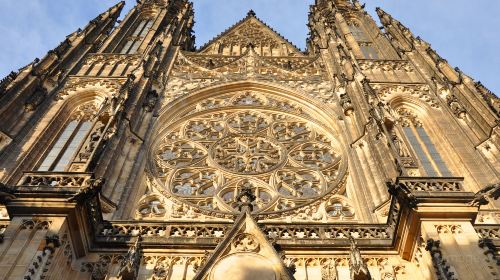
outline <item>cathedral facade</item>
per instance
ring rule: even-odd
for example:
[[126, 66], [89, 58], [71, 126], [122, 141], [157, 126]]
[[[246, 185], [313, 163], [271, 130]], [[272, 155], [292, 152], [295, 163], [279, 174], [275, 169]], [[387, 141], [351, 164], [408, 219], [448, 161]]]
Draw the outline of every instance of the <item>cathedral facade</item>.
[[0, 279], [163, 279], [172, 280], [309, 279], [340, 280], [381, 279], [500, 279], [500, 203], [496, 200], [500, 195], [500, 101], [492, 92], [438, 55], [431, 46], [382, 9], [376, 9], [383, 27], [379, 27], [356, 0], [316, 0], [310, 8], [306, 51], [298, 49], [250, 11], [247, 16], [200, 48], [195, 48], [193, 4], [186, 0], [142, 0], [117, 24], [124, 2], [118, 3], [69, 36], [56, 48], [0, 81]]

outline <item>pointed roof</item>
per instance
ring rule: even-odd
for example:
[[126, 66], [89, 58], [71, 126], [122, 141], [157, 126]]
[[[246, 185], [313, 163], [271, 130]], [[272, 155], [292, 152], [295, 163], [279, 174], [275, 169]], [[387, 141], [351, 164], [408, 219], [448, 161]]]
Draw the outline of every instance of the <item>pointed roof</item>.
[[200, 52], [203, 53], [207, 52], [217, 42], [221, 42], [233, 40], [236, 40], [242, 43], [245, 43], [245, 47], [249, 44], [256, 46], [263, 42], [269, 43], [272, 42], [278, 45], [285, 44], [291, 52], [300, 54], [301, 50], [264, 22], [258, 18], [253, 10], [250, 10], [247, 14], [247, 16], [208, 42], [200, 48]]
[[249, 208], [245, 207], [242, 213], [235, 222], [234, 226], [225, 238], [206, 259], [204, 264], [199, 268], [194, 280], [215, 279], [294, 279], [288, 268], [284, 264], [281, 257], [265, 236], [251, 215]]

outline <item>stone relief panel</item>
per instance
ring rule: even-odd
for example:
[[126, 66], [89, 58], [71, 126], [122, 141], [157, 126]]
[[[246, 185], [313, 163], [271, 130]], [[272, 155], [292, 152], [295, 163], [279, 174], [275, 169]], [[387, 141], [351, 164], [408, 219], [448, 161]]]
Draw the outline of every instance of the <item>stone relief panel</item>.
[[359, 60], [359, 64], [360, 68], [370, 81], [375, 83], [378, 82], [392, 82], [396, 83], [400, 82], [409, 83], [419, 83], [423, 82], [422, 78], [418, 75], [411, 63], [405, 60]]
[[214, 85], [233, 81], [254, 80], [269, 81], [279, 83], [297, 89], [314, 98], [318, 98], [325, 103], [331, 103], [335, 101], [334, 85], [328, 77], [325, 64], [320, 56], [312, 57], [271, 57], [259, 56], [255, 50], [251, 48], [239, 56], [202, 55], [188, 52], [180, 52], [175, 62], [169, 78], [161, 78], [165, 87], [163, 102], [163, 107], [178, 98], [186, 95], [193, 91], [205, 88]]
[[[295, 103], [274, 99], [254, 91], [244, 91], [206, 99], [195, 105], [194, 110], [171, 123], [151, 149], [150, 166], [156, 192], [191, 209], [196, 213], [228, 217], [237, 212], [237, 198], [242, 189], [251, 189], [255, 196], [254, 211], [270, 218], [279, 219], [285, 211], [295, 211], [286, 215], [300, 220], [323, 220], [350, 219], [354, 218], [354, 211], [346, 199], [331, 200], [332, 196], [344, 193], [347, 170], [347, 159], [342, 152], [335, 137], [320, 126], [309, 120], [309, 116]], [[146, 200], [142, 202], [144, 215], [149, 215], [156, 210], [152, 204]]]
[[426, 103], [433, 108], [440, 108], [439, 101], [435, 97], [434, 93], [432, 93], [429, 86], [425, 84], [403, 84], [405, 85], [397, 84], [379, 84], [375, 83], [371, 85], [378, 94], [383, 101], [387, 102], [397, 95], [403, 95], [412, 96]]
[[254, 16], [256, 15], [251, 11], [245, 19], [225, 32], [222, 36], [216, 38], [203, 46], [201, 52], [207, 54], [238, 55], [246, 50], [250, 44], [254, 46], [256, 50], [260, 55], [281, 57], [288, 56], [301, 55], [301, 52], [294, 46]]

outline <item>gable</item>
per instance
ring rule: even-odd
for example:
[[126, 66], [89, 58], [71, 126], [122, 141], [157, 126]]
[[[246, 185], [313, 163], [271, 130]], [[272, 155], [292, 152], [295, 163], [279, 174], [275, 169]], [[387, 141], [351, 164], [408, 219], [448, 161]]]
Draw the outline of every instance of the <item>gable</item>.
[[215, 55], [213, 54], [238, 56], [245, 53], [250, 43], [258, 55], [263, 56], [286, 56], [303, 55], [299, 49], [255, 16], [251, 10], [245, 18], [212, 40], [202, 47], [200, 53]]
[[269, 242], [264, 234], [260, 229], [247, 208], [236, 221], [232, 229], [225, 238], [207, 257], [204, 263], [198, 270], [194, 280], [240, 279], [259, 279], [263, 280], [270, 279], [290, 280], [294, 278], [290, 270], [284, 264], [281, 256]]

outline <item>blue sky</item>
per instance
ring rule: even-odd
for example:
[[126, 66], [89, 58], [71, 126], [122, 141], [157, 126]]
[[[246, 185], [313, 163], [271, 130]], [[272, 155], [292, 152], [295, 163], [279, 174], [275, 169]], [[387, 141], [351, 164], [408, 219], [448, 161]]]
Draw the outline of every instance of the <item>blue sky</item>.
[[[500, 0], [365, 0], [367, 11], [375, 17], [375, 7], [379, 6], [388, 12], [433, 46], [438, 52], [454, 66], [460, 67], [465, 73], [482, 82], [495, 93], [500, 94], [500, 79], [498, 78], [500, 65]], [[117, 2], [117, 0], [0, 0], [0, 37], [3, 41], [0, 45], [0, 77], [27, 64], [36, 57], [41, 57], [49, 50], [53, 48], [70, 33], [86, 24], [98, 14]], [[304, 48], [307, 31], [306, 27], [308, 7], [315, 0], [194, 0], [195, 10], [197, 45], [200, 46], [245, 16], [249, 9], [253, 9], [261, 19], [299, 47]], [[135, 0], [127, 0], [126, 11], [135, 4]]]

